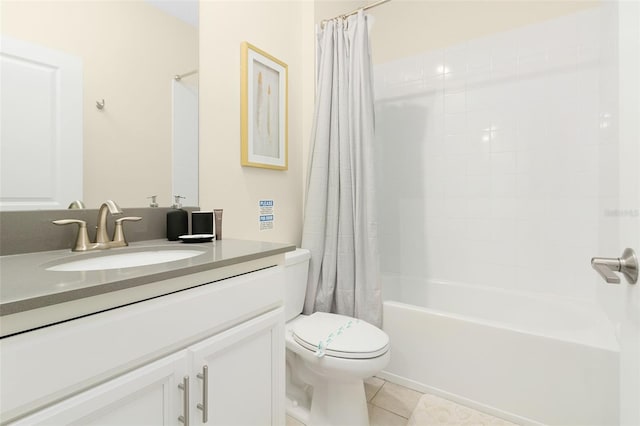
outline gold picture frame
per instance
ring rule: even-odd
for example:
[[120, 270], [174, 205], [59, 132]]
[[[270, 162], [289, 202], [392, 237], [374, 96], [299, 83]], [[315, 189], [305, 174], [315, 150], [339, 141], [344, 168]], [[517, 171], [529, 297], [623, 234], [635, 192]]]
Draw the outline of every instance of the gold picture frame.
[[241, 165], [246, 166], [282, 170], [288, 170], [288, 68], [286, 64], [251, 44], [243, 41], [241, 48]]

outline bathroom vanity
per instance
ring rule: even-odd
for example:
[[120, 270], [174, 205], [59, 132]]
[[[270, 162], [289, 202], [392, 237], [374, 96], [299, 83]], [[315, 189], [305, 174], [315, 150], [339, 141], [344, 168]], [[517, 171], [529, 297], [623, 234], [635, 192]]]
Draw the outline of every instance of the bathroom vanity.
[[0, 423], [5, 424], [246, 424], [284, 424], [284, 356], [283, 271], [284, 253], [296, 248], [292, 245], [231, 240], [205, 244], [186, 244], [155, 241], [135, 243], [120, 253], [188, 249], [201, 250], [201, 255], [160, 264], [102, 270], [54, 271], [50, 267], [103, 254], [77, 254], [66, 251], [45, 252], [1, 257], [2, 289], [0, 296], [1, 331], [0, 350]]

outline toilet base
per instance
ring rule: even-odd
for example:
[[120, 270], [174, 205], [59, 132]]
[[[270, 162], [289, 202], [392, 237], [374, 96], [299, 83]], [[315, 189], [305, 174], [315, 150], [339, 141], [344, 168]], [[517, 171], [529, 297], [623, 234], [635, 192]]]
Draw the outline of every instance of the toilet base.
[[286, 414], [308, 426], [342, 426], [346, 425], [363, 426], [369, 426], [368, 413], [363, 381], [354, 381], [356, 382], [324, 385], [316, 385], [313, 389], [313, 398], [310, 407], [305, 405], [288, 393], [286, 400]]
[[369, 422], [366, 398], [363, 380], [355, 377], [351, 379], [343, 376], [341, 380], [329, 380], [317, 375], [302, 361], [298, 355], [287, 350], [286, 362], [287, 366], [286, 373], [286, 411], [288, 415], [308, 426], [368, 426]]
[[306, 406], [300, 405], [297, 400], [291, 399], [289, 395], [287, 395], [285, 401], [285, 407], [286, 415], [292, 418], [305, 425], [310, 425], [310, 408]]
[[326, 382], [317, 383], [314, 387], [308, 426], [341, 426], [345, 425], [358, 426], [368, 426], [369, 424], [367, 405], [363, 381], [361, 380], [352, 380], [354, 381], [336, 382]]

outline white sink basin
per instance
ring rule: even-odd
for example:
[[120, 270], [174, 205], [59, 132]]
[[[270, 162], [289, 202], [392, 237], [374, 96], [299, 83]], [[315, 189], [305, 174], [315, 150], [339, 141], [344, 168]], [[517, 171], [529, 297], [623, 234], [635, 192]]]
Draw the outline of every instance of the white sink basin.
[[88, 271], [129, 268], [181, 260], [197, 256], [205, 252], [198, 250], [190, 249], [176, 250], [151, 250], [135, 252], [117, 253], [109, 253], [104, 255], [71, 261], [54, 265], [46, 268], [49, 271]]

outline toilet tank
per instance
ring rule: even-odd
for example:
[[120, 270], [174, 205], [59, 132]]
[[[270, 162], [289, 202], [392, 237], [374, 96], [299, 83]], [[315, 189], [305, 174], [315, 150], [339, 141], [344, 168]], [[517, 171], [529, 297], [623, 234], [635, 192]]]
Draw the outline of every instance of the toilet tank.
[[285, 296], [284, 300], [285, 312], [285, 321], [292, 319], [299, 315], [303, 309], [306, 291], [308, 271], [310, 255], [310, 251], [306, 249], [295, 249], [297, 250], [285, 253]]

